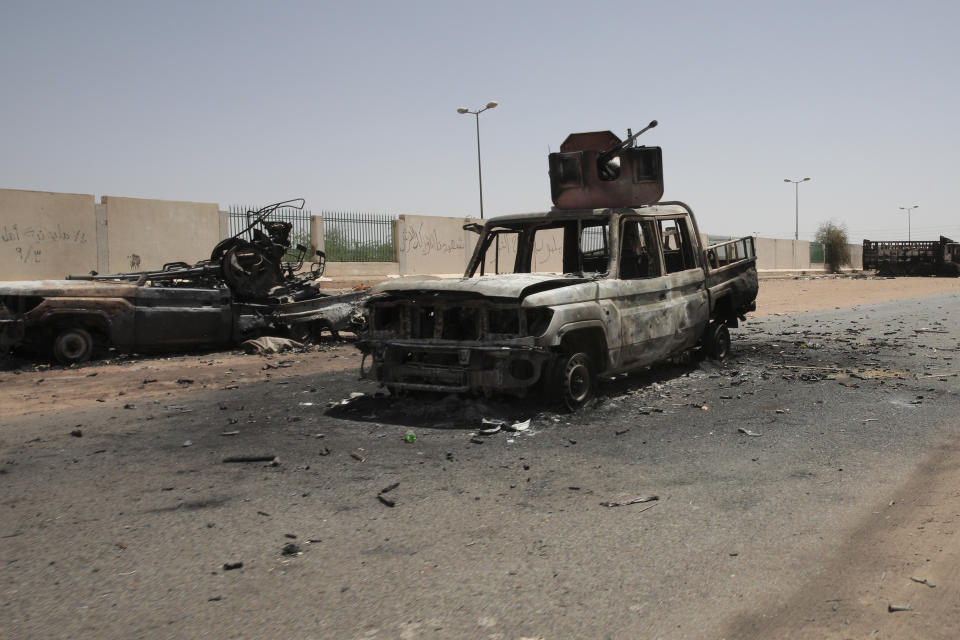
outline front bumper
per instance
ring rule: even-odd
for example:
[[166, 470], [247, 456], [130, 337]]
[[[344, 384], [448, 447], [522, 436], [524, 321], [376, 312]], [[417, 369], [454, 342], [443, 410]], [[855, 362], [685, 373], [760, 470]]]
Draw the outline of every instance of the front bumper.
[[460, 393], [472, 391], [492, 392], [496, 391], [523, 394], [541, 379], [552, 356], [550, 352], [542, 348], [526, 346], [441, 344], [426, 344], [413, 341], [359, 341], [358, 346], [370, 361], [369, 366], [361, 366], [361, 376], [394, 389], [436, 391]]

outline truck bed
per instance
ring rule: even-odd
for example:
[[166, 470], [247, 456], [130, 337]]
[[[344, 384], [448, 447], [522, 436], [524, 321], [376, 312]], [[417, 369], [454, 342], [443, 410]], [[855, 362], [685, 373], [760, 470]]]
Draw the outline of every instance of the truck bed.
[[733, 321], [746, 313], [756, 309], [756, 298], [758, 291], [758, 283], [755, 248], [752, 237], [748, 236], [711, 245], [704, 250], [704, 261], [706, 273], [706, 285], [710, 299], [711, 319], [721, 319]]

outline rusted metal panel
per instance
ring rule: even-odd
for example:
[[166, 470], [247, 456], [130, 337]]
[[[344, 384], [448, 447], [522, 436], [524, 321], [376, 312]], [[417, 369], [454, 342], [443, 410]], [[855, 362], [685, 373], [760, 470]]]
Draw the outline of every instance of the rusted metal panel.
[[548, 159], [552, 200], [557, 208], [564, 210], [609, 207], [636, 207], [657, 203], [663, 194], [662, 150], [658, 147], [631, 147], [634, 135], [623, 141], [609, 130], [572, 134], [562, 143], [559, 153], [550, 153]]

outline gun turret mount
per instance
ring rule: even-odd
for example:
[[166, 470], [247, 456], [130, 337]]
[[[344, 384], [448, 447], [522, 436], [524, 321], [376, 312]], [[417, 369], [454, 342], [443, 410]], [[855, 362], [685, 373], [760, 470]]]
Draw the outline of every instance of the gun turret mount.
[[549, 169], [553, 204], [559, 209], [578, 209], [616, 207], [635, 207], [657, 203], [663, 195], [662, 155], [660, 147], [631, 146], [638, 135], [658, 124], [653, 120], [647, 127], [623, 141], [610, 131], [600, 131], [570, 134], [560, 147], [560, 152], [549, 154]]

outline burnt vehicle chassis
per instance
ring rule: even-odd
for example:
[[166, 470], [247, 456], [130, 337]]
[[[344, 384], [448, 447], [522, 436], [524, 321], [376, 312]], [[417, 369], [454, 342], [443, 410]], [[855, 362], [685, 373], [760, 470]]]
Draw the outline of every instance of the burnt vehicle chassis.
[[[356, 345], [365, 353], [361, 376], [380, 382], [393, 392], [418, 391], [504, 393], [522, 396], [536, 391], [575, 410], [590, 398], [597, 377], [614, 375], [649, 365], [696, 347], [721, 360], [731, 348], [729, 330], [754, 308], [758, 285], [752, 238], [747, 237], [701, 248], [693, 214], [683, 203], [661, 203], [642, 208], [559, 211], [494, 218], [485, 223], [477, 250], [462, 280], [399, 281], [376, 286], [367, 302], [369, 326]], [[529, 266], [538, 230], [563, 230], [564, 263], [560, 273], [533, 272]], [[521, 232], [513, 273], [479, 274], [493, 252], [485, 252], [497, 243], [496, 233], [504, 228]], [[650, 230], [646, 266], [627, 250], [632, 240], [626, 230], [631, 223]], [[658, 231], [665, 223], [683, 235], [688, 255], [660, 248], [669, 238]], [[582, 247], [585, 229], [609, 228], [604, 245], [598, 249]]]
[[863, 241], [863, 269], [875, 269], [881, 276], [931, 276], [956, 277], [960, 276], [960, 244], [944, 236], [940, 236], [939, 241]]
[[98, 348], [111, 347], [124, 351], [152, 351], [229, 346], [258, 335], [285, 335], [301, 340], [317, 338], [323, 330], [336, 331], [361, 326], [356, 306], [366, 295], [360, 292], [337, 297], [319, 289], [326, 256], [318, 251], [310, 269], [300, 274], [307, 248], [297, 244], [294, 261], [283, 260], [290, 251], [290, 222], [267, 219], [281, 207], [303, 208], [303, 199], [275, 203], [251, 213], [252, 221], [243, 231], [217, 244], [209, 258], [191, 265], [181, 262], [166, 264], [161, 270], [102, 275], [67, 276], [66, 280], [0, 283], [0, 350], [21, 347], [48, 353], [62, 364], [87, 361]]
[[722, 359], [730, 349], [730, 329], [754, 309], [758, 286], [753, 238], [747, 237], [705, 247], [692, 210], [682, 202], [663, 202], [662, 149], [633, 144], [639, 135], [658, 125], [654, 122], [623, 140], [607, 130], [572, 134], [548, 157], [553, 211], [498, 217], [464, 227], [480, 235], [462, 280], [405, 280], [376, 286], [367, 302], [368, 330], [356, 344], [364, 354], [361, 375], [395, 391], [414, 390], [525, 394], [538, 389], [574, 410], [590, 399], [596, 378], [631, 371], [700, 346], [711, 356]]

